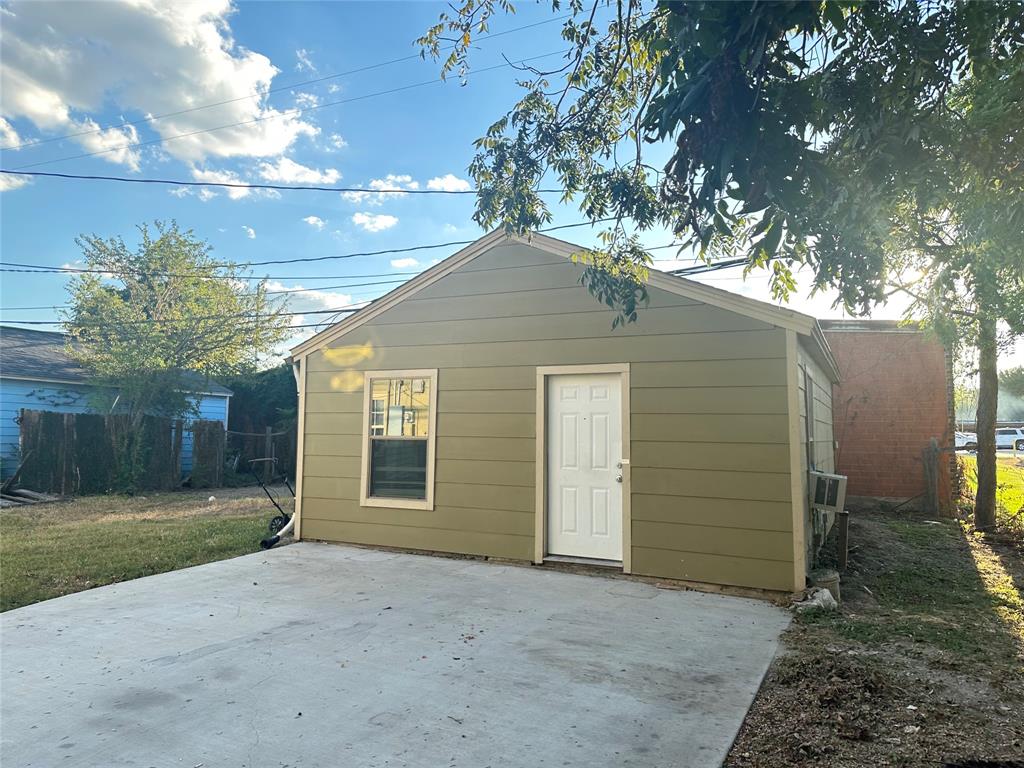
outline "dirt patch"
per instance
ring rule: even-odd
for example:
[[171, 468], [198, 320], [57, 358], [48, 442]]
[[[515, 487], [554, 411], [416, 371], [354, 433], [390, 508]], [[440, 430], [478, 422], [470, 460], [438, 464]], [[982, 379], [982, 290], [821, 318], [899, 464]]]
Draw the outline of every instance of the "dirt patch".
[[930, 521], [918, 516], [862, 509], [851, 519], [851, 565], [842, 582], [844, 605], [839, 613], [802, 615], [783, 637], [785, 651], [776, 659], [727, 759], [726, 766], [938, 766], [971, 760], [1011, 761], [1024, 759], [1024, 613], [1021, 592], [1024, 568], [1015, 549], [977, 536], [954, 521]]

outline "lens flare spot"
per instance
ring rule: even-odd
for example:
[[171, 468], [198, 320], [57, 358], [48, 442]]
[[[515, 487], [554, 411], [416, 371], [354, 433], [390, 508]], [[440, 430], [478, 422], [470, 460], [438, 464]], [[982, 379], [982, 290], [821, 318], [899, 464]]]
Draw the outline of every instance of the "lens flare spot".
[[366, 344], [345, 346], [323, 350], [323, 357], [329, 363], [337, 367], [346, 367], [354, 365], [372, 358], [374, 353], [372, 343], [368, 342]]
[[359, 391], [363, 388], [364, 377], [363, 373], [358, 371], [349, 370], [333, 375], [330, 380], [330, 386], [332, 391], [351, 393]]

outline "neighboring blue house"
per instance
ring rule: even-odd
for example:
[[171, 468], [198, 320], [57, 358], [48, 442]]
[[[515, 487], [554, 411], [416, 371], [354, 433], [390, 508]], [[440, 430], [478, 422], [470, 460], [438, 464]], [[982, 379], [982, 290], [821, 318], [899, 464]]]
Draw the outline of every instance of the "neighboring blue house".
[[[16, 469], [19, 443], [19, 426], [16, 420], [22, 409], [75, 413], [90, 412], [90, 395], [94, 388], [88, 381], [88, 374], [66, 354], [64, 334], [56, 332], [33, 330], [9, 326], [0, 326], [0, 453], [3, 475], [7, 476]], [[194, 392], [194, 399], [198, 402], [199, 418], [207, 420], [219, 420], [227, 427], [231, 390], [193, 373], [187, 373], [183, 379]], [[182, 441], [182, 471], [190, 471], [192, 463], [191, 433], [186, 431]]]

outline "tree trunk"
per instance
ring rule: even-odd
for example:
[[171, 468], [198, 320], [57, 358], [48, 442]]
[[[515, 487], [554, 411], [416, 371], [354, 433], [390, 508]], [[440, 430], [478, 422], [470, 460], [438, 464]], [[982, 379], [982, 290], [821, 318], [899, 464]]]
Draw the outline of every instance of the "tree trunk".
[[992, 531], [996, 526], [996, 451], [995, 434], [998, 396], [997, 341], [996, 322], [994, 318], [983, 316], [979, 318], [979, 388], [977, 406], [977, 478], [978, 486], [975, 503], [975, 527], [981, 531]]

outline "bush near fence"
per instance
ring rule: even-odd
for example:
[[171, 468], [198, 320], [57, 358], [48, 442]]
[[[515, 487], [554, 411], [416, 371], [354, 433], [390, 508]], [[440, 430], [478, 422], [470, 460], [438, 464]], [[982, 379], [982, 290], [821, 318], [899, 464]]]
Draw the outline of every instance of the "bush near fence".
[[21, 485], [32, 490], [63, 495], [171, 490], [182, 486], [181, 461], [182, 437], [185, 430], [193, 432], [193, 467], [191, 477], [193, 487], [213, 487], [222, 483], [224, 463], [224, 430], [221, 422], [200, 420], [183, 425], [183, 421], [145, 415], [139, 428], [133, 430], [128, 415], [67, 414], [25, 409], [21, 411], [20, 424], [22, 466], [19, 477]]

